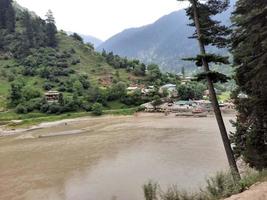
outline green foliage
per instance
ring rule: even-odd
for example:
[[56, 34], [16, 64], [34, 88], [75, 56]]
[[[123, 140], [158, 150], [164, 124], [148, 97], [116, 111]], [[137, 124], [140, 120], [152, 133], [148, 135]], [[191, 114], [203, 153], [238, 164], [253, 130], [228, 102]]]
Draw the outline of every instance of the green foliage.
[[82, 95], [83, 90], [83, 86], [79, 80], [76, 80], [73, 84], [73, 90], [76, 94], [81, 95]]
[[28, 111], [26, 107], [21, 104], [19, 104], [16, 108], [16, 113], [20, 114], [24, 114], [28, 113]]
[[29, 100], [41, 97], [41, 92], [39, 91], [40, 90], [31, 86], [26, 86], [24, 87], [23, 87], [22, 91], [21, 91], [23, 95], [23, 97], [26, 101], [30, 101]]
[[224, 48], [228, 46], [229, 42], [229, 37], [228, 37], [231, 32], [227, 26], [221, 25], [221, 22], [216, 20], [215, 16], [223, 12], [228, 8], [229, 4], [229, 0], [209, 0], [205, 1], [195, 0], [190, 0], [191, 5], [186, 9], [188, 17], [193, 21], [190, 25], [196, 28], [195, 33], [192, 38], [196, 38], [199, 44], [200, 54], [195, 59], [198, 65], [203, 65], [203, 71], [207, 81], [210, 94], [210, 100], [211, 100], [218, 125], [220, 128], [220, 133], [222, 137], [230, 168], [236, 176], [233, 178], [239, 179], [238, 169], [236, 163], [228, 137], [228, 134], [226, 130], [217, 98], [215, 92], [214, 85], [213, 81], [220, 80], [226, 80], [226, 77], [219, 73], [215, 73], [210, 71], [209, 63], [214, 62], [218, 64], [224, 64], [228, 62], [224, 57], [206, 53], [206, 46], [213, 46], [219, 48]]
[[210, 71], [208, 72], [204, 72], [197, 74], [197, 81], [201, 81], [206, 80], [207, 76], [214, 82], [212, 83], [218, 83], [218, 82], [222, 83], [226, 83], [229, 79], [230, 81], [230, 78], [223, 74], [215, 71]]
[[146, 200], [214, 200], [223, 199], [235, 194], [239, 193], [247, 189], [252, 185], [260, 181], [266, 180], [267, 176], [266, 171], [258, 172], [250, 170], [245, 173], [245, 174], [240, 181], [236, 182], [234, 181], [230, 172], [226, 173], [221, 172], [216, 174], [214, 177], [207, 179], [207, 186], [199, 191], [201, 192], [192, 194], [185, 191], [182, 191], [176, 186], [169, 187], [166, 191], [161, 190], [159, 185], [152, 182], [149, 182], [143, 186], [144, 195]]
[[76, 33], [74, 33], [70, 36], [72, 37], [76, 40], [77, 40], [83, 43], [83, 38], [79, 35]]
[[0, 0], [0, 29], [6, 29], [9, 33], [14, 32], [15, 28], [15, 12], [12, 5], [12, 0]]
[[177, 87], [178, 95], [181, 100], [185, 100], [202, 99], [203, 95], [203, 94], [206, 89], [205, 85], [201, 84], [203, 83], [192, 82], [184, 85], [180, 85]]
[[92, 109], [92, 113], [97, 116], [99, 116], [103, 114], [103, 108], [102, 104], [98, 103], [94, 103], [96, 104], [93, 104]]
[[162, 101], [160, 97], [161, 96], [155, 95], [153, 98], [152, 104], [154, 108], [155, 108], [163, 103], [162, 102]]
[[208, 63], [212, 63], [210, 62], [217, 64], [230, 64], [229, 59], [228, 61], [228, 57], [218, 55], [214, 54], [207, 54], [203, 55], [198, 55], [194, 58], [185, 58], [182, 60], [189, 61], [195, 61], [196, 66], [200, 67], [203, 66], [203, 59], [205, 59]]
[[[147, 77], [146, 72], [147, 66], [138, 60], [129, 60], [113, 54], [104, 52], [102, 54], [95, 52], [92, 45], [81, 42], [74, 41], [74, 39], [81, 41], [81, 38], [75, 34], [69, 36], [62, 31], [58, 32], [55, 24], [55, 20], [51, 11], [48, 11], [45, 21], [37, 16], [33, 16], [29, 11], [15, 8], [16, 26], [14, 31], [9, 31], [6, 26], [0, 28], [0, 55], [1, 85], [0, 89], [1, 105], [1, 110], [7, 108], [22, 110], [23, 106], [27, 112], [32, 112], [53, 113], [57, 114], [65, 112], [76, 112], [82, 110], [91, 111], [93, 103], [99, 103], [112, 110], [113, 105], [108, 102], [117, 101], [122, 105], [126, 107], [138, 106], [143, 103], [151, 100], [151, 95], [143, 95], [140, 90], [128, 96], [126, 89], [129, 84], [152, 85], [151, 81]], [[59, 103], [48, 103], [43, 98], [45, 91], [53, 90], [62, 92], [62, 97]], [[157, 84], [164, 82], [168, 82], [170, 75], [162, 76], [157, 66], [150, 70], [157, 75], [155, 77], [163, 80], [157, 80]], [[0, 0], [0, 4], [5, 2], [12, 2], [8, 0]], [[11, 16], [4, 19], [13, 21]], [[5, 9], [8, 7], [1, 6], [0, 9]], [[22, 77], [22, 82], [19, 77]]]
[[148, 95], [150, 96], [145, 95], [144, 96], [139, 88], [138, 90], [136, 90], [132, 92], [127, 94], [128, 95], [124, 97], [121, 101], [125, 104], [129, 106], [138, 106], [145, 103], [150, 101], [153, 100], [153, 95]]
[[158, 186], [157, 184], [150, 181], [150, 182], [144, 185], [143, 188], [145, 200], [157, 200], [157, 192]]
[[[266, 1], [262, 0], [253, 1], [251, 0], [239, 0], [236, 4], [236, 9], [234, 12], [232, 20], [235, 27], [232, 37], [232, 51], [234, 58], [235, 79], [238, 87], [232, 95], [235, 99], [236, 108], [238, 112], [237, 120], [234, 124], [236, 128], [236, 132], [232, 134], [232, 142], [235, 147], [234, 149], [236, 156], [241, 157], [251, 165], [259, 169], [267, 168], [267, 124], [267, 72], [266, 64], [267, 54], [267, 27], [266, 20], [267, 14]], [[247, 98], [239, 98], [239, 94], [243, 94], [247, 94]]]
[[[126, 69], [128, 72], [132, 72], [134, 75], [139, 76], [147, 76], [149, 82], [154, 82], [159, 85], [161, 84], [161, 80], [163, 79], [162, 74], [160, 70], [158, 65], [152, 64], [148, 65], [148, 66], [138, 60], [129, 60], [125, 58], [121, 58], [117, 55], [114, 55], [113, 52], [107, 53], [107, 52], [103, 50], [102, 55], [102, 56], [106, 58], [107, 63], [108, 63], [112, 66], [117, 69], [119, 68]], [[146, 72], [147, 70], [147, 74]]]
[[[202, 33], [200, 40], [204, 43], [205, 46], [210, 45], [211, 45], [215, 46], [219, 48], [223, 48], [227, 46], [229, 43], [229, 39], [228, 37], [231, 32], [228, 27], [225, 26], [220, 24], [220, 21], [214, 20], [214, 16], [223, 12], [227, 9], [229, 5], [229, 1], [227, 0], [210, 0], [202, 2], [197, 0], [196, 4], [199, 14], [198, 19], [199, 17], [201, 33]], [[187, 14], [192, 21], [194, 18], [194, 11], [192, 6], [191, 6], [186, 10]], [[197, 38], [197, 34], [195, 31], [195, 34], [191, 37], [193, 38]], [[191, 22], [190, 26], [195, 26], [195, 22]]]
[[160, 81], [162, 75], [158, 66], [154, 64], [150, 64], [152, 65], [148, 65], [147, 69], [148, 71], [147, 73], [149, 81], [156, 83], [158, 85], [162, 84], [161, 83], [157, 81]]
[[240, 191], [241, 191], [239, 187], [235, 183], [233, 179], [232, 178], [231, 174], [220, 173], [216, 173], [218, 174], [214, 177], [208, 179], [207, 182], [206, 192], [209, 197], [213, 199], [218, 199], [222, 197], [228, 197], [232, 194], [237, 193]]
[[[204, 65], [204, 61], [209, 64], [210, 63], [214, 63], [219, 65], [224, 64], [230, 64], [227, 57], [209, 53], [205, 53], [205, 46], [209, 45], [214, 46], [218, 48], [224, 48], [229, 46], [229, 36], [231, 32], [229, 28], [224, 25], [221, 25], [221, 22], [214, 19], [214, 16], [223, 12], [227, 9], [229, 5], [229, 1], [217, 0], [200, 1], [196, 0], [189, 1], [191, 3], [196, 2], [196, 8], [198, 13], [199, 27], [199, 31], [201, 32], [201, 36], [197, 36], [197, 30], [191, 38], [198, 39], [204, 47], [201, 51], [201, 54], [197, 55], [196, 57], [183, 59], [183, 60], [194, 61], [197, 67], [200, 67]], [[215, 83], [219, 81], [222, 82], [227, 82], [228, 78], [224, 75], [217, 72], [213, 72], [206, 68], [205, 72], [198, 75], [199, 80], [203, 80], [205, 78], [210, 77], [213, 82]], [[189, 17], [189, 19], [193, 21], [190, 26], [196, 27], [194, 19], [194, 10], [193, 6], [186, 9], [187, 14]], [[178, 1], [184, 1], [180, 0]]]
[[11, 88], [9, 92], [9, 98], [10, 104], [11, 106], [15, 106], [19, 104], [22, 99], [23, 95], [22, 97], [22, 88], [24, 87], [24, 83], [20, 82], [14, 82], [11, 84]]
[[126, 91], [127, 87], [126, 84], [123, 82], [119, 82], [115, 84], [109, 89], [108, 99], [111, 100], [119, 100], [123, 99], [126, 95], [127, 93], [127, 89]]
[[46, 15], [46, 21], [47, 25], [46, 29], [47, 37], [47, 42], [48, 40], [47, 45], [50, 47], [56, 47], [58, 42], [56, 37], [57, 31], [57, 29], [55, 25], [55, 20], [53, 16], [53, 14], [51, 10], [49, 10]]

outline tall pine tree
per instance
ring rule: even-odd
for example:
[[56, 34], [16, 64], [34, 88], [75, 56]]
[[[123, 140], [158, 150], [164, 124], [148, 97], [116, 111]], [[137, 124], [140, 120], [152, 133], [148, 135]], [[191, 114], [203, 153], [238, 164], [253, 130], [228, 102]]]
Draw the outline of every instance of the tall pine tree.
[[234, 58], [235, 70], [236, 74], [235, 78], [238, 87], [235, 93], [235, 101], [238, 112], [236, 127], [236, 131], [232, 136], [232, 141], [235, 146], [234, 150], [237, 156], [240, 156], [252, 166], [258, 169], [262, 169], [267, 167], [267, 0], [239, 0], [236, 4], [236, 8], [232, 20], [234, 24], [232, 51]]
[[[230, 32], [228, 28], [220, 23], [221, 22], [215, 20], [214, 16], [221, 13], [227, 9], [229, 5], [229, 0], [208, 0], [204, 1], [196, 0], [187, 0], [191, 3], [188, 9], [186, 9], [187, 15], [192, 22], [190, 25], [196, 28], [194, 35], [190, 38], [196, 38], [198, 41], [200, 50], [200, 54], [194, 58], [189, 58], [185, 60], [194, 60], [197, 66], [201, 66], [203, 69], [203, 73], [199, 74], [198, 77], [199, 80], [204, 79], [207, 81], [208, 86], [211, 100], [216, 118], [224, 145], [230, 168], [234, 178], [237, 180], [241, 178], [240, 177], [238, 170], [227, 133], [222, 116], [219, 106], [216, 94], [214, 87], [214, 83], [219, 81], [223, 82], [227, 81], [227, 77], [224, 75], [210, 70], [209, 63], [225, 64], [229, 64], [228, 59], [220, 55], [210, 54], [206, 52], [206, 46], [210, 45], [214, 46], [218, 48], [225, 48], [228, 44], [228, 40], [227, 36], [229, 36]], [[183, 0], [177, 0], [180, 1], [185, 1]]]
[[46, 20], [47, 26], [46, 30], [47, 36], [47, 45], [50, 47], [56, 47], [58, 42], [56, 37], [57, 31], [56, 25], [55, 24], [55, 20], [53, 14], [51, 10], [49, 10], [46, 15]]
[[9, 33], [14, 32], [15, 28], [15, 13], [14, 9], [12, 5], [12, 0], [0, 0], [0, 29], [7, 29], [7, 30]]

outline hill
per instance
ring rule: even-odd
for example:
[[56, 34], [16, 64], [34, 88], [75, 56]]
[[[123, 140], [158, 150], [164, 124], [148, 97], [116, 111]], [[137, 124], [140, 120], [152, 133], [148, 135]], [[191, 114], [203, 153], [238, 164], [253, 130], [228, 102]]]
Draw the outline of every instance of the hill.
[[[103, 42], [103, 41], [93, 36], [83, 34], [77, 33], [80, 37], [81, 36], [84, 42], [85, 43], [89, 43], [93, 44], [95, 48], [96, 48], [102, 44]], [[73, 32], [69, 32], [68, 30], [67, 34], [69, 35], [73, 34]]]
[[[57, 113], [70, 112], [82, 110], [89, 111], [93, 109], [105, 109], [126, 108], [136, 106], [148, 101], [157, 94], [152, 93], [147, 96], [142, 96], [141, 91], [128, 95], [126, 88], [131, 85], [135, 85], [144, 86], [154, 84], [162, 84], [169, 81], [172, 77], [162, 74], [156, 65], [147, 66], [137, 60], [129, 60], [110, 53], [100, 53], [96, 52], [91, 44], [85, 44], [78, 34], [70, 36], [65, 31], [57, 31], [55, 24], [55, 20], [51, 11], [47, 12], [47, 19], [44, 20], [28, 10], [17, 5], [13, 6], [10, 0], [8, 5], [0, 5], [1, 11], [5, 15], [0, 15], [0, 37], [1, 35], [0, 47], [0, 111], [10, 110], [19, 113], [37, 112], [48, 113]], [[61, 93], [56, 102], [48, 102], [45, 93], [50, 90], [54, 90]]]
[[[190, 63], [180, 60], [185, 57], [191, 57], [197, 54], [199, 50], [198, 51], [197, 41], [187, 38], [193, 34], [193, 29], [187, 26], [189, 22], [184, 10], [180, 10], [164, 16], [152, 24], [137, 28], [133, 28], [125, 30], [122, 32], [115, 35], [100, 45], [97, 50], [101, 52], [103, 48], [107, 51], [112, 51], [117, 54], [131, 58], [136, 58], [146, 63], [157, 63], [163, 71], [174, 72], [180, 72], [182, 66], [186, 66], [190, 70], [195, 69], [192, 63]], [[232, 8], [235, 1], [232, 1], [232, 5], [229, 10], [217, 18], [224, 23], [229, 24]]]

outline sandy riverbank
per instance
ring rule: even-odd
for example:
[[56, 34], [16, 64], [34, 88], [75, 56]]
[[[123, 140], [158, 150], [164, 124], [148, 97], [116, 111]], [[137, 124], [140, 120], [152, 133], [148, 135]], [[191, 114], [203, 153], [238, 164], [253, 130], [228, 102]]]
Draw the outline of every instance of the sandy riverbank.
[[[106, 120], [117, 118], [127, 118], [140, 117], [159, 116], [163, 116], [167, 117], [172, 118], [177, 118], [179, 117], [175, 115], [177, 114], [172, 113], [167, 116], [163, 113], [149, 113], [141, 112], [133, 115], [125, 116], [110, 115], [106, 115], [99, 117], [94, 117], [90, 116], [77, 118], [60, 120], [52, 122], [44, 122], [37, 125], [30, 126], [26, 128], [11, 128], [5, 125], [1, 126], [0, 127], [0, 137], [7, 136], [9, 136], [19, 134], [26, 133], [30, 131], [38, 130], [39, 129], [43, 129], [51, 127], [61, 126], [65, 126], [65, 125], [77, 122], [85, 122], [89, 120], [97, 119], [101, 119]], [[234, 116], [232, 113], [230, 114], [224, 114], [224, 116]], [[206, 117], [215, 117], [211, 114]], [[178, 116], [181, 118], [187, 117], [185, 116]], [[71, 132], [67, 133], [71, 135]]]
[[[68, 119], [60, 120], [52, 122], [43, 122], [37, 125], [30, 126], [26, 128], [11, 128], [5, 125], [1, 126], [0, 127], [0, 137], [7, 136], [15, 135], [18, 134], [27, 133], [27, 132], [36, 130], [41, 129], [50, 128], [48, 127], [62, 126], [76, 122], [87, 121], [87, 120], [96, 119], [100, 119], [98, 118], [105, 119], [109, 119], [113, 117], [117, 117], [118, 116], [106, 115], [108, 116], [96, 117], [88, 117], [90, 116], [77, 118], [72, 119]], [[119, 116], [122, 117], [128, 117], [126, 116]]]

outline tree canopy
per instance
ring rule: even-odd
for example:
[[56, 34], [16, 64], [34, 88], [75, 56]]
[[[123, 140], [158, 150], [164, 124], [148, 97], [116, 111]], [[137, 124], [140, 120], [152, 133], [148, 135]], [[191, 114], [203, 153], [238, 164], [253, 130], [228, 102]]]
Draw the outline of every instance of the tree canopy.
[[234, 11], [232, 19], [234, 27], [232, 38], [232, 51], [234, 58], [235, 79], [238, 86], [234, 94], [236, 106], [239, 114], [238, 115], [236, 124], [236, 131], [232, 136], [232, 141], [235, 146], [235, 151], [236, 155], [245, 159], [250, 165], [259, 169], [267, 168], [267, 77], [267, 15], [267, 5], [266, 0], [239, 0], [236, 4], [236, 10]]

